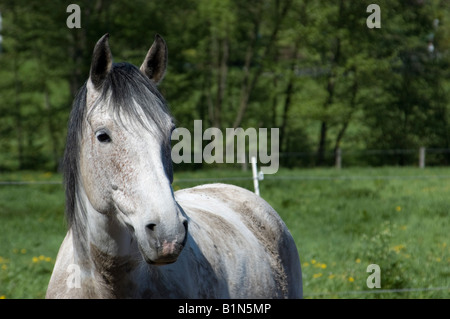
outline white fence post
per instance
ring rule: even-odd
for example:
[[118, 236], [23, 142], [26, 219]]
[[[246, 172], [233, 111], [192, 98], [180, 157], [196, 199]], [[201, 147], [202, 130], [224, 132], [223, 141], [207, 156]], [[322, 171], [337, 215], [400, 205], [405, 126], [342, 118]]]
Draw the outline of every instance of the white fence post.
[[425, 168], [426, 149], [425, 147], [420, 147], [419, 152], [419, 168], [423, 169], [424, 168]]
[[336, 169], [341, 169], [342, 165], [342, 153], [341, 148], [338, 147], [336, 150], [335, 155], [335, 165]]
[[252, 168], [253, 180], [255, 192], [256, 195], [260, 196], [259, 187], [259, 180], [258, 176], [257, 169], [256, 157], [252, 157], [251, 160]]

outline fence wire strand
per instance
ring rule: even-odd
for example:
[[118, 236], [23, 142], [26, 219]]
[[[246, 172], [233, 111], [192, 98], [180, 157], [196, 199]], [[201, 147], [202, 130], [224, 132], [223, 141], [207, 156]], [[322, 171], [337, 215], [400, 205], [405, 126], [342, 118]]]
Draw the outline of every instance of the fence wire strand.
[[[305, 181], [321, 181], [354, 180], [394, 180], [398, 179], [403, 180], [411, 180], [418, 179], [422, 180], [427, 179], [450, 179], [450, 175], [422, 175], [406, 176], [396, 175], [374, 176], [358, 176], [360, 175], [346, 176], [341, 175], [333, 176], [309, 176], [305, 175], [293, 176], [279, 176], [265, 175], [263, 180], [274, 181], [292, 180]], [[384, 293], [389, 294], [398, 294], [414, 292], [450, 291], [450, 287], [430, 287], [428, 288], [414, 288], [392, 289], [376, 289], [356, 291], [319, 292], [307, 293], [304, 294], [304, 298], [323, 297], [356, 295], [373, 294], [380, 294]], [[176, 178], [173, 183], [211, 182], [240, 181], [244, 180], [249, 181], [253, 180], [252, 176], [231, 176], [227, 177], [197, 178]], [[15, 185], [61, 185], [63, 181], [0, 181], [0, 186]]]
[[[423, 175], [405, 176], [397, 175], [375, 176], [360, 176], [356, 175], [350, 176], [338, 176], [340, 175], [332, 176], [309, 176], [305, 175], [295, 176], [279, 176], [265, 175], [263, 179], [268, 181], [283, 180], [323, 181], [350, 180], [412, 180], [417, 179], [421, 180], [430, 179], [450, 179], [450, 175]], [[173, 183], [207, 182], [243, 181], [251, 181], [253, 180], [252, 176], [230, 176], [228, 177], [196, 178], [175, 178]], [[55, 185], [62, 184], [62, 181], [0, 181], [0, 185]]]
[[327, 292], [311, 293], [304, 294], [304, 297], [313, 297], [341, 295], [346, 295], [365, 294], [398, 293], [420, 292], [433, 291], [446, 291], [444, 290], [450, 291], [450, 287], [430, 287], [428, 288], [414, 288], [392, 289], [374, 289], [370, 290], [352, 291]]

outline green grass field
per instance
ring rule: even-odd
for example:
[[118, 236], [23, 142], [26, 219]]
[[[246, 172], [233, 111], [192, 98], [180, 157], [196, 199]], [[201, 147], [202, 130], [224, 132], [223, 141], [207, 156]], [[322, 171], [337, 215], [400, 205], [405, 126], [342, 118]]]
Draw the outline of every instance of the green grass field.
[[[450, 206], [450, 168], [386, 168], [366, 169], [314, 169], [280, 170], [275, 176], [267, 175], [260, 185], [261, 196], [277, 210], [287, 225], [296, 241], [302, 264], [304, 293], [305, 298], [450, 298], [449, 214]], [[64, 194], [62, 184], [35, 184], [28, 185], [0, 185], [0, 298], [43, 298], [59, 246], [65, 234], [64, 207]], [[250, 171], [246, 172], [222, 169], [193, 172], [175, 172], [174, 189], [180, 189], [216, 180], [241, 186], [253, 190]], [[0, 181], [61, 181], [61, 175], [40, 172], [0, 173]], [[380, 265], [381, 289], [367, 287], [367, 267], [370, 263]], [[249, 177], [247, 179], [221, 180], [230, 177]], [[204, 179], [197, 182], [191, 179]]]

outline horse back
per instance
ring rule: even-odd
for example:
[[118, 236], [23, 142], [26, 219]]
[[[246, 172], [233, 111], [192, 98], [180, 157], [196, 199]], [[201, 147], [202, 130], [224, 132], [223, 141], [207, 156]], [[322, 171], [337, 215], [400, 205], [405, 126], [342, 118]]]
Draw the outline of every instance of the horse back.
[[287, 227], [279, 215], [264, 199], [249, 191], [238, 186], [216, 183], [218, 184], [207, 184], [177, 191], [175, 195], [176, 200], [183, 209], [188, 217], [197, 221], [201, 219], [221, 218], [222, 223], [216, 223], [214, 227], [216, 232], [222, 235], [224, 241], [233, 236], [231, 229], [235, 226], [239, 233], [250, 232], [253, 240], [257, 242], [264, 252], [261, 262], [270, 265], [271, 274], [277, 286], [277, 292], [276, 297], [298, 298], [302, 296], [302, 284], [300, 263], [296, 245]]

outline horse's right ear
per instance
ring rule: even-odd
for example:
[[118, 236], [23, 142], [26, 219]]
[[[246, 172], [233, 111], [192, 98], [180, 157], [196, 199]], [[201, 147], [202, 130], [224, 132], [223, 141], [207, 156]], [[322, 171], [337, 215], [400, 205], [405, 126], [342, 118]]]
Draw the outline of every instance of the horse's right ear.
[[96, 89], [100, 89], [106, 77], [110, 71], [112, 67], [112, 56], [108, 42], [109, 34], [107, 33], [99, 39], [95, 46], [93, 53], [90, 71], [90, 79]]
[[167, 66], [168, 55], [168, 51], [167, 46], [163, 38], [158, 34], [156, 33], [154, 41], [147, 54], [140, 68], [140, 71], [157, 84], [161, 82], [165, 74]]

